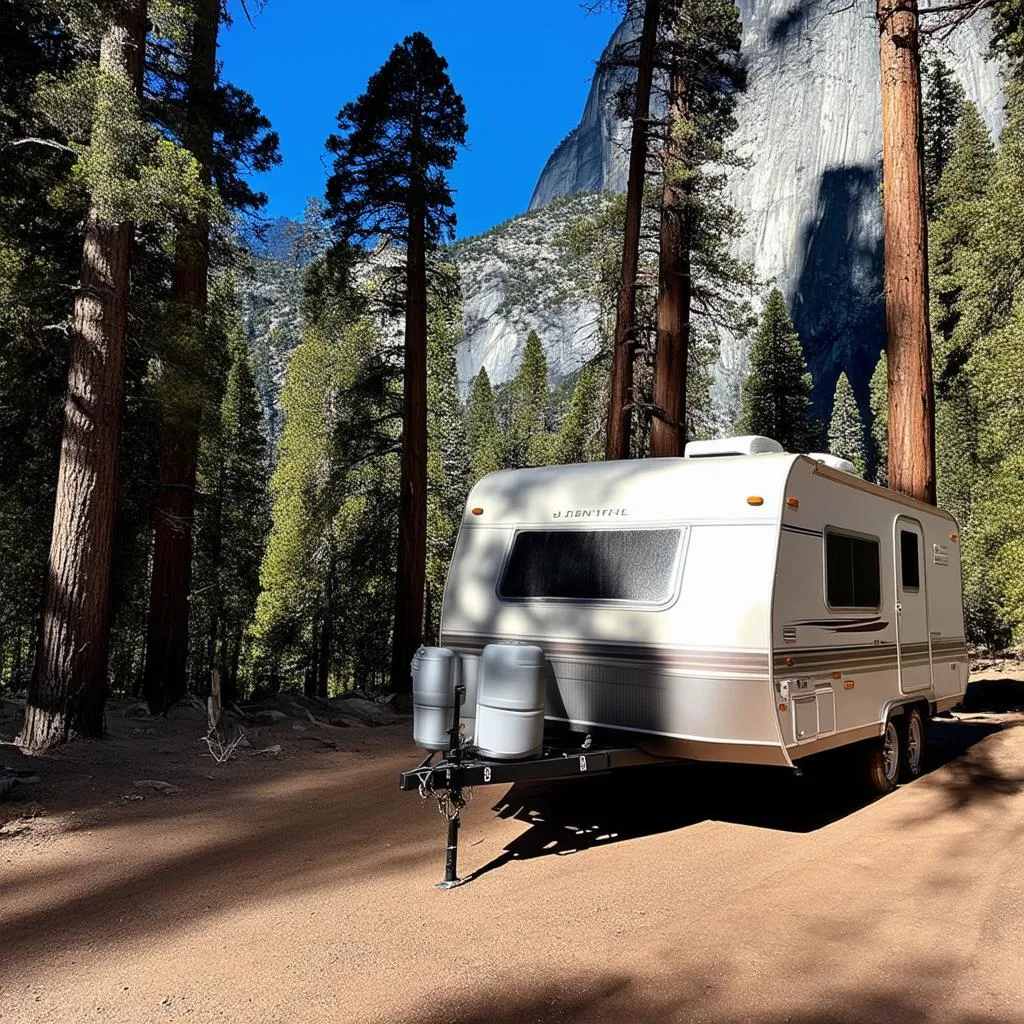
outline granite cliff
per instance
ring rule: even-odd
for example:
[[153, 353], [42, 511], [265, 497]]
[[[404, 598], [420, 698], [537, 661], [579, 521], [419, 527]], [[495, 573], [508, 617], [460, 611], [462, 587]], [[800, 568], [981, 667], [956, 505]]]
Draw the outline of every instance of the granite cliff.
[[[731, 197], [746, 219], [739, 254], [753, 261], [760, 279], [777, 283], [787, 295], [817, 383], [816, 399], [819, 410], [827, 410], [838, 373], [845, 368], [865, 404], [867, 380], [883, 342], [881, 286], [882, 232], [880, 197], [881, 155], [877, 37], [869, 3], [849, 5], [827, 0], [740, 0], [749, 83], [738, 109], [739, 129], [731, 141], [740, 154], [750, 159], [750, 168], [732, 173]], [[625, 188], [628, 125], [616, 117], [613, 77], [596, 73], [580, 123], [553, 152], [537, 183], [529, 209], [537, 214], [559, 197]], [[514, 300], [515, 282], [531, 268], [506, 259], [498, 271], [478, 278], [464, 267], [466, 330], [459, 363], [463, 381], [483, 364], [497, 381], [511, 374], [526, 334], [521, 326], [540, 314]], [[962, 26], [936, 49], [951, 66], [995, 134], [1001, 125], [1002, 101], [997, 66], [984, 59], [987, 29], [977, 18]], [[536, 323], [548, 348], [554, 347], [551, 372], [556, 377], [572, 370], [593, 350], [593, 310], [567, 302], [542, 314], [553, 321], [547, 330]], [[722, 377], [743, 367], [744, 347], [735, 341], [722, 346]], [[609, 47], [628, 37], [636, 28], [626, 21], [614, 32]]]

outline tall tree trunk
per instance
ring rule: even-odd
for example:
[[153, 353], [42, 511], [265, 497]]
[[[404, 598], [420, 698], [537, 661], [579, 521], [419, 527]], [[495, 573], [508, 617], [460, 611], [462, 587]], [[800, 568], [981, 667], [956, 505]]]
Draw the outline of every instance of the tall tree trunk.
[[[94, 203], [86, 218], [80, 286], [75, 301], [53, 527], [44, 595], [42, 626], [19, 744], [38, 751], [81, 735], [98, 736], [103, 734], [109, 635], [112, 550], [116, 511], [119, 448], [124, 402], [125, 343], [133, 226], [130, 222], [109, 222]], [[141, 91], [147, 22], [146, 0], [119, 0], [112, 8], [100, 48], [99, 68], [109, 83], [126, 82], [137, 97]], [[93, 144], [111, 143], [123, 111], [103, 99], [102, 89], [94, 112]]]
[[884, 280], [889, 396], [888, 487], [934, 505], [936, 498], [934, 397], [929, 309], [929, 297], [918, 13], [916, 0], [877, 0], [880, 51], [883, 149], [884, 243]]
[[225, 703], [237, 702], [239, 698], [238, 687], [238, 676], [242, 639], [240, 634], [236, 633], [231, 640], [227, 655], [227, 675], [224, 694]]
[[[183, 696], [187, 688], [188, 620], [191, 585], [199, 432], [199, 423], [171, 413], [164, 416], [159, 487], [154, 515], [154, 539], [150, 602], [147, 629], [147, 651], [143, 691], [152, 712], [162, 712]], [[216, 70], [216, 57], [220, 10], [219, 0], [201, 0], [196, 6], [192, 51], [188, 70], [187, 127], [181, 139], [209, 177], [213, 153], [211, 109]], [[200, 214], [182, 228], [177, 239], [171, 301], [182, 310], [186, 330], [204, 331], [208, 294], [209, 228], [206, 216]], [[205, 345], [201, 333], [197, 334], [200, 346]]]
[[404, 415], [401, 462], [399, 542], [391, 673], [393, 688], [400, 693], [411, 689], [410, 666], [412, 657], [422, 641], [426, 555], [427, 478], [426, 463], [427, 411], [427, 320], [424, 211], [422, 207], [410, 210], [407, 258], [404, 388]]
[[656, 42], [660, 13], [660, 0], [646, 0], [638, 57], [637, 79], [635, 92], [626, 198], [624, 236], [609, 389], [609, 403], [605, 459], [624, 459], [630, 456], [634, 351], [636, 344], [636, 327], [635, 322], [639, 245], [648, 149], [648, 127]]
[[316, 681], [316, 697], [327, 698], [330, 667], [330, 656], [333, 624], [331, 586], [329, 578], [321, 626]]
[[660, 226], [660, 259], [657, 313], [657, 341], [653, 388], [654, 413], [652, 418], [650, 453], [653, 457], [682, 455], [686, 441], [686, 401], [691, 299], [692, 295], [689, 185], [681, 185], [676, 173], [684, 166], [687, 157], [685, 144], [678, 129], [687, 120], [688, 110], [686, 87], [681, 69], [674, 69], [671, 77], [667, 135], [664, 155], [665, 169]]
[[313, 621], [309, 659], [303, 679], [303, 692], [306, 697], [314, 697], [316, 693], [316, 687], [318, 675], [318, 667], [320, 648], [320, 634], [321, 620], [319, 615], [315, 615]]

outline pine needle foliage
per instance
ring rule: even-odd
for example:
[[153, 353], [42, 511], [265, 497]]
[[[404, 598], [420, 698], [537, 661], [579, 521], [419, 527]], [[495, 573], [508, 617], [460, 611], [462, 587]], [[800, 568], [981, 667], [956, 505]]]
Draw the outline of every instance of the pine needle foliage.
[[828, 434], [829, 450], [832, 454], [848, 460], [856, 467], [858, 473], [863, 475], [866, 465], [864, 428], [854, 391], [847, 376], [844, 371], [838, 378], [835, 392], [833, 408]]
[[924, 93], [922, 115], [923, 124], [926, 207], [930, 218], [936, 213], [939, 205], [937, 194], [944, 170], [953, 153], [955, 133], [965, 97], [964, 90], [950, 66], [934, 53], [926, 58], [922, 76]]
[[453, 237], [455, 219], [453, 198], [445, 172], [451, 169], [466, 136], [465, 105], [446, 74], [447, 62], [437, 54], [428, 38], [417, 31], [395, 46], [385, 64], [370, 77], [365, 93], [342, 108], [338, 116], [339, 132], [328, 137], [327, 150], [335, 157], [326, 195], [329, 215], [333, 218], [339, 236], [351, 242], [407, 242], [410, 207], [423, 209], [428, 247]]
[[768, 436], [778, 441], [786, 451], [801, 452], [809, 450], [812, 440], [811, 395], [813, 385], [799, 337], [795, 330], [783, 295], [779, 289], [773, 288], [767, 297], [749, 355], [750, 371], [743, 387], [742, 405], [738, 428], [741, 433]]

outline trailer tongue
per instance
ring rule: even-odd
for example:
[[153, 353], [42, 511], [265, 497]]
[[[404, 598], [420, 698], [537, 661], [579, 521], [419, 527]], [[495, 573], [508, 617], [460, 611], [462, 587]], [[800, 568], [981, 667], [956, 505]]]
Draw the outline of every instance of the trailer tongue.
[[641, 765], [680, 763], [678, 758], [660, 758], [631, 747], [593, 747], [589, 735], [581, 746], [545, 746], [540, 756], [520, 761], [498, 761], [477, 756], [473, 747], [455, 747], [440, 760], [434, 761], [439, 752], [432, 752], [414, 769], [401, 773], [399, 782], [401, 791], [418, 791], [424, 800], [434, 795], [447, 822], [447, 843], [444, 878], [436, 887], [443, 889], [453, 888], [469, 880], [457, 875], [458, 837], [462, 809], [466, 805], [465, 790], [478, 786], [554, 780], [605, 774], [617, 769]]

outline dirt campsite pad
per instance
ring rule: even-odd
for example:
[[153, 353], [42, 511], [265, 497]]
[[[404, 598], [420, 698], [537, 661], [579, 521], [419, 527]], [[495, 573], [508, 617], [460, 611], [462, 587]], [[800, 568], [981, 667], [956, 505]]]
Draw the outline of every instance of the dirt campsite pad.
[[[337, 727], [269, 716], [229, 763], [215, 764], [200, 741], [198, 720], [135, 719], [116, 705], [109, 715], [110, 737], [33, 759], [0, 744], [0, 768], [19, 779], [0, 807], [0, 1019], [11, 1024], [168, 1021], [295, 1022], [757, 1021], [800, 1024], [864, 1021], [1024, 1022], [1024, 716], [1016, 712], [971, 711], [936, 723], [929, 775], [871, 803], [838, 785], [833, 765], [806, 779], [751, 769], [651, 768], [553, 786], [479, 789], [465, 814], [460, 868], [475, 879], [450, 893], [433, 888], [443, 869], [443, 822], [434, 806], [397, 790], [397, 775], [416, 761], [407, 718], [390, 725]], [[3, 706], [0, 738], [13, 737], [15, 708]]]

